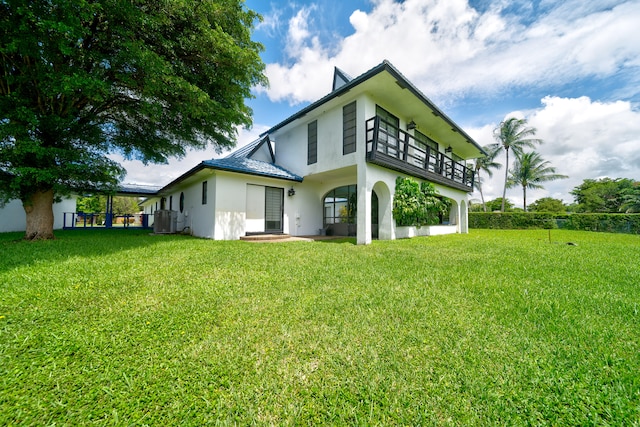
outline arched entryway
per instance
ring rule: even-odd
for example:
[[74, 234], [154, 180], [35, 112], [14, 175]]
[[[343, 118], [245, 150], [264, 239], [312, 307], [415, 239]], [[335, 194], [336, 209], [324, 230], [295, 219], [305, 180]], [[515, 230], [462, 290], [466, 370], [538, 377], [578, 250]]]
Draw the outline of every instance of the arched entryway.
[[372, 239], [379, 239], [379, 200], [376, 192], [372, 189], [371, 200], [371, 235]]
[[371, 209], [372, 233], [372, 238], [376, 238], [382, 240], [390, 240], [392, 237], [393, 222], [392, 213], [392, 205], [391, 192], [387, 184], [382, 181], [378, 181], [373, 186], [371, 200], [372, 205]]

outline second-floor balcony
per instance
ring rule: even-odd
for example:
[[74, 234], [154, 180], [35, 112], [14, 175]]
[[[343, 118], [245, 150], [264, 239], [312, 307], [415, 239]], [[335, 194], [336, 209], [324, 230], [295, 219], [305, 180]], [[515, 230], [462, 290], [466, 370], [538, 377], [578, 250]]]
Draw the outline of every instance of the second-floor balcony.
[[446, 186], [469, 192], [473, 192], [474, 178], [474, 173], [472, 169], [424, 143], [415, 139], [413, 135], [400, 129], [376, 116], [366, 121], [367, 161], [385, 167]]

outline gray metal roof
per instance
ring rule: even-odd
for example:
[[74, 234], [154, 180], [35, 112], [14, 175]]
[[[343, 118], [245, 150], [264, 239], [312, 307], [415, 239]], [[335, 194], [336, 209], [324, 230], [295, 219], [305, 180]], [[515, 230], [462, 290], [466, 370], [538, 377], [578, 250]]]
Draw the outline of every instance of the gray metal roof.
[[303, 178], [285, 169], [274, 164], [258, 160], [251, 159], [246, 157], [229, 157], [207, 160], [202, 162], [202, 166], [228, 171], [275, 178], [302, 182]]
[[161, 187], [159, 186], [151, 186], [135, 184], [123, 184], [118, 187], [117, 194], [130, 195], [138, 195], [143, 196], [148, 195], [152, 195], [156, 194]]

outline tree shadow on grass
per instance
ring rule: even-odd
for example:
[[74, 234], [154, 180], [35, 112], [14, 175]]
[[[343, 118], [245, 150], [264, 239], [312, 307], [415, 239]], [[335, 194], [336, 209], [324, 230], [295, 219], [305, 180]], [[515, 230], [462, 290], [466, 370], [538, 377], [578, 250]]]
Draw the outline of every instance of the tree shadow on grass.
[[24, 232], [0, 233], [0, 273], [22, 266], [43, 262], [51, 262], [62, 261], [75, 257], [81, 257], [112, 256], [120, 252], [135, 249], [140, 249], [140, 256], [152, 256], [151, 246], [157, 243], [180, 239], [190, 238], [190, 236], [178, 235], [154, 235], [150, 230], [136, 229], [85, 229], [81, 230], [63, 230], [55, 231], [55, 240], [35, 241], [27, 241], [22, 239]]

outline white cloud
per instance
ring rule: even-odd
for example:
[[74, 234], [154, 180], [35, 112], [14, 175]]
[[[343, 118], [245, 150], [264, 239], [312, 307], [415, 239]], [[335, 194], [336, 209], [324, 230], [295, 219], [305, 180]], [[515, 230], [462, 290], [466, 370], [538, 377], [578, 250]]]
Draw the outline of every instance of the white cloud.
[[[537, 129], [537, 136], [545, 142], [535, 149], [561, 174], [568, 175], [568, 179], [545, 183], [545, 190], [528, 190], [527, 198], [529, 203], [541, 197], [552, 197], [561, 199], [568, 203], [573, 201], [573, 197], [568, 193], [575, 187], [581, 184], [584, 179], [595, 179], [603, 177], [640, 179], [640, 112], [633, 110], [629, 101], [605, 102], [593, 101], [586, 97], [573, 98], [549, 97], [541, 99], [542, 107], [529, 113], [527, 117], [529, 125]], [[484, 184], [483, 191], [488, 200], [503, 196], [504, 169], [494, 172], [494, 177]], [[493, 142], [492, 131], [498, 123], [468, 131], [482, 145]], [[522, 206], [522, 189], [507, 189], [507, 197], [518, 206]], [[497, 160], [504, 163], [504, 155]]]
[[[256, 87], [255, 91], [259, 93], [266, 92], [272, 101], [281, 100], [288, 100], [292, 105], [302, 102], [311, 96], [315, 100], [330, 91], [330, 78], [333, 68], [328, 58], [328, 52], [321, 44], [319, 38], [309, 30], [309, 25], [312, 21], [312, 14], [317, 8], [314, 4], [300, 9], [289, 21], [288, 31], [286, 37], [286, 56], [294, 61], [291, 65], [284, 65], [277, 63], [267, 64], [265, 72], [269, 79], [270, 88]], [[327, 80], [326, 86], [312, 84], [308, 82], [319, 82]]]
[[274, 8], [269, 14], [263, 16], [263, 20], [255, 26], [255, 30], [261, 30], [268, 34], [270, 37], [274, 37], [279, 34], [281, 29], [282, 10]]

